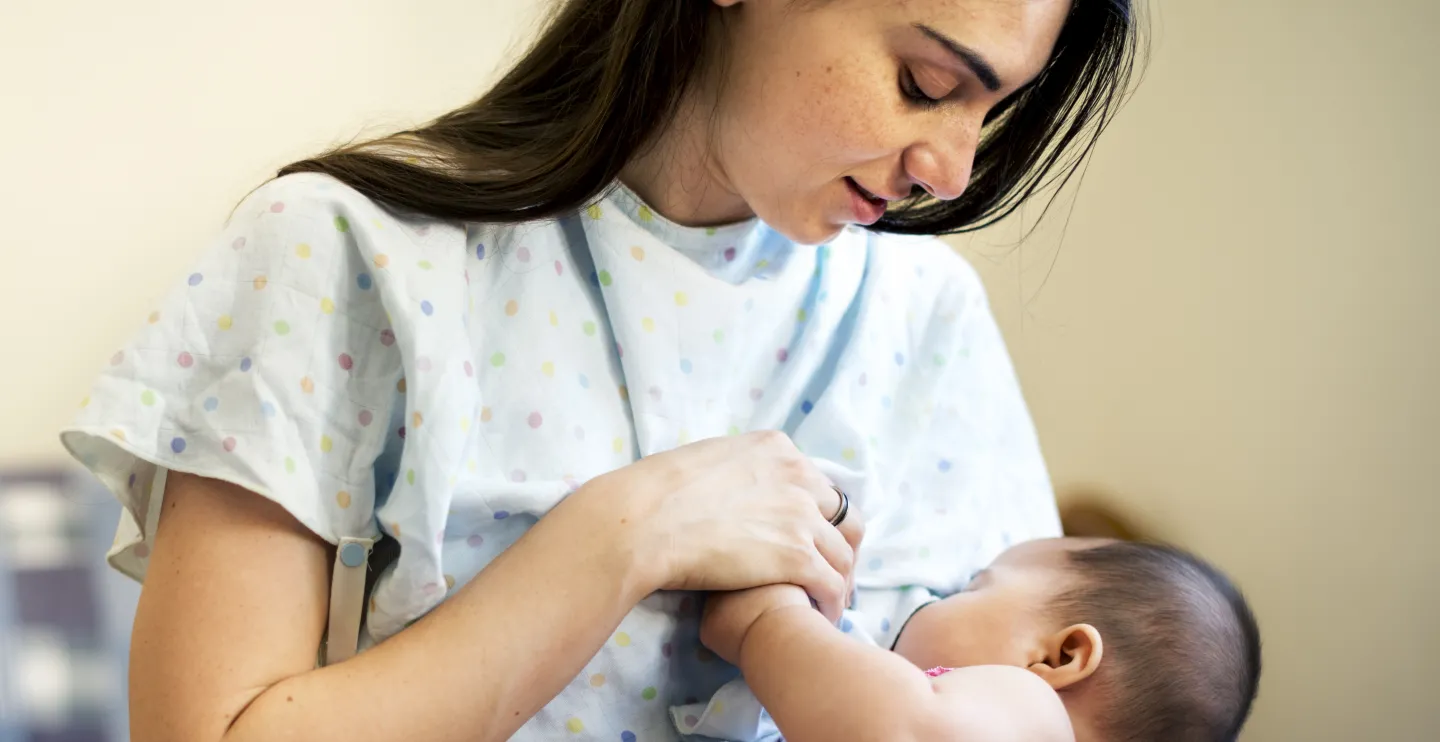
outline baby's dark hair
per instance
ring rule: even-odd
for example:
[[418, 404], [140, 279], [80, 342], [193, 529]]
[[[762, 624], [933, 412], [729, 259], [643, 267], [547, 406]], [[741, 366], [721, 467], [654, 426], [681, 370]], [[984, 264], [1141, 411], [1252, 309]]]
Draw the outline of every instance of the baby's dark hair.
[[1257, 622], [1243, 595], [1223, 573], [1195, 555], [1173, 547], [1129, 542], [1117, 542], [1068, 552], [1069, 567], [1080, 578], [1077, 585], [1060, 596], [1053, 606], [1056, 616], [1066, 624], [1087, 623], [1099, 630], [1103, 645], [1103, 661], [1093, 678], [1106, 700], [1099, 722], [1107, 739], [1116, 742], [1233, 742], [1238, 736], [1256, 696], [1261, 666], [1261, 647]]

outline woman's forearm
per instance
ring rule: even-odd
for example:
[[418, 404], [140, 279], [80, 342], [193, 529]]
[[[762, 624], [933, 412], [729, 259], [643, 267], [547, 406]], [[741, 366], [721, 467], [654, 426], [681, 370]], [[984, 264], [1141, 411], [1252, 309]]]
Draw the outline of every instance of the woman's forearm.
[[841, 634], [817, 612], [803, 607], [787, 607], [764, 614], [746, 633], [740, 655], [740, 667], [754, 694], [773, 716], [788, 742], [805, 742], [843, 740], [907, 740], [908, 729], [917, 728], [935, 708], [935, 693], [928, 679], [910, 663], [894, 653], [863, 644]]
[[651, 575], [636, 572], [637, 557], [595, 518], [605, 517], [579, 501], [562, 504], [443, 605], [400, 634], [349, 661], [284, 679], [257, 696], [236, 720], [225, 737], [228, 742], [352, 742], [358, 739], [415, 740], [419, 742], [465, 742], [506, 739], [562, 689], [600, 648], [629, 610], [658, 585]]
[[278, 503], [230, 483], [170, 471], [131, 642], [130, 684], [131, 738], [137, 742], [347, 742], [369, 738], [439, 742], [505, 739], [572, 679], [632, 606], [669, 576], [636, 567], [656, 563], [651, 555], [631, 549], [658, 540], [639, 530], [625, 493], [584, 489], [564, 502], [469, 584], [424, 619], [363, 655], [319, 670], [313, 666], [326, 618], [333, 550]]

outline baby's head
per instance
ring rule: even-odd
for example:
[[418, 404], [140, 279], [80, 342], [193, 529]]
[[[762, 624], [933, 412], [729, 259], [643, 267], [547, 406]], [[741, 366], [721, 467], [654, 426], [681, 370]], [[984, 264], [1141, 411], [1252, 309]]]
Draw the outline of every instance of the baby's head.
[[1065, 702], [1079, 741], [1136, 742], [1152, 740], [1203, 741], [1235, 739], [1255, 697], [1260, 669], [1260, 645], [1257, 624], [1243, 596], [1223, 574], [1196, 556], [1170, 547], [1102, 540], [1052, 539], [1013, 546], [977, 575], [965, 591], [920, 610], [904, 628], [894, 649], [922, 668], [1001, 665], [1024, 666], [1044, 678]]

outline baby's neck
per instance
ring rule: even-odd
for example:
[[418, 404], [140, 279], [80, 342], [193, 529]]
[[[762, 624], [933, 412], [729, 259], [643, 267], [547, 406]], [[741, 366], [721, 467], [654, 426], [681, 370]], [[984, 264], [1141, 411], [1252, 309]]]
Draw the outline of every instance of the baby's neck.
[[1097, 704], [1087, 702], [1068, 693], [1060, 692], [1060, 697], [1065, 706], [1070, 719], [1076, 742], [1104, 742], [1105, 738], [1100, 732], [1096, 720], [1098, 716], [1093, 707]]

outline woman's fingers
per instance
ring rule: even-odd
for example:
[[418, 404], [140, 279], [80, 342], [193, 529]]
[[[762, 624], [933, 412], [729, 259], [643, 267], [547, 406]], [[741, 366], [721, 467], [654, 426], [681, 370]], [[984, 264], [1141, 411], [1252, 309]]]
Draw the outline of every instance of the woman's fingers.
[[690, 444], [646, 459], [622, 470], [610, 487], [640, 494], [638, 513], [649, 513], [658, 538], [646, 539], [671, 544], [667, 584], [694, 589], [741, 589], [771, 582], [792, 582], [806, 588], [831, 620], [838, 620], [851, 594], [856, 551], [864, 532], [864, 521], [852, 502], [838, 528], [829, 523], [842, 509], [842, 496], [809, 458], [781, 431], [766, 431]]
[[858, 551], [865, 535], [865, 522], [863, 514], [852, 500], [849, 509], [845, 518], [836, 528], [853, 549]]
[[[839, 620], [841, 612], [848, 607], [853, 581], [853, 572], [855, 552], [840, 533], [827, 523], [816, 523], [814, 541], [814, 547], [816, 552], [832, 574], [838, 578], [838, 583], [833, 585], [833, 616], [828, 611], [825, 615], [833, 622]], [[831, 605], [813, 594], [823, 611], [829, 610]]]
[[834, 569], [830, 563], [816, 551], [806, 572], [798, 583], [811, 597], [817, 603], [817, 607], [827, 619], [833, 623], [838, 623], [845, 607], [845, 594], [846, 578]]
[[855, 556], [855, 551], [838, 530], [832, 527], [827, 523], [818, 523], [815, 527], [814, 545], [816, 550], [820, 554], [836, 573], [844, 577], [847, 584], [853, 571]]

